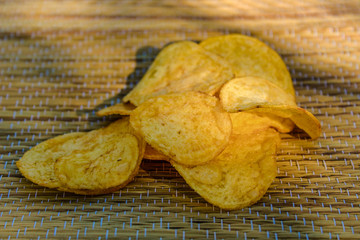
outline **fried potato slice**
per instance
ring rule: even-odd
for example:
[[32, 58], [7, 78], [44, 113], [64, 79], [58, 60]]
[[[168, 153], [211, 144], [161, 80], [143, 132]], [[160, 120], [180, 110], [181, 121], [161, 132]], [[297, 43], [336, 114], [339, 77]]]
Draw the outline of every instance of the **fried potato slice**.
[[129, 118], [127, 117], [115, 122], [104, 128], [92, 131], [80, 138], [77, 143], [79, 146], [76, 150], [68, 154], [57, 159], [54, 165], [55, 174], [63, 185], [60, 189], [81, 194], [87, 194], [91, 195], [98, 194], [103, 194], [115, 191], [130, 182], [137, 173], [142, 159], [145, 148], [145, 143], [143, 139], [136, 135], [129, 123]]
[[108, 189], [120, 188], [132, 180], [138, 171], [142, 157], [140, 153], [139, 142], [137, 138], [133, 135], [128, 133], [119, 133], [104, 135], [99, 134], [97, 138], [93, 140], [97, 143], [92, 149], [74, 151], [73, 153], [57, 159], [55, 166], [55, 173], [65, 188], [69, 190], [80, 190], [87, 194], [95, 194], [107, 192]]
[[32, 148], [24, 154], [20, 160], [16, 162], [16, 164], [23, 176], [35, 183], [41, 186], [52, 188], [56, 188], [62, 186], [58, 178], [54, 172], [54, 163], [58, 158], [66, 155], [70, 152], [74, 150], [74, 146], [79, 138], [83, 137], [86, 133], [75, 132], [62, 135], [47, 140], [42, 142], [38, 145]]
[[243, 134], [244, 130], [244, 122], [252, 123], [254, 124], [246, 124], [247, 129], [244, 131], [251, 131], [251, 127], [256, 129], [260, 127], [258, 126], [263, 126], [267, 128], [272, 128], [276, 129], [279, 133], [288, 133], [292, 131], [295, 125], [290, 119], [279, 117], [275, 115], [268, 113], [260, 113], [252, 112], [254, 113], [244, 112], [239, 112], [235, 113], [230, 113], [231, 118], [233, 127], [232, 134]]
[[138, 130], [148, 144], [158, 151], [177, 162], [187, 166], [191, 166], [205, 163], [214, 158], [225, 148], [229, 140], [232, 128], [231, 120], [229, 114], [223, 110], [219, 101], [216, 97], [210, 96], [206, 94], [195, 92], [185, 92], [163, 95], [149, 99], [135, 109], [130, 115], [130, 122], [134, 129]]
[[171, 161], [171, 163], [192, 189], [193, 189], [208, 202], [223, 209], [231, 210], [243, 208], [251, 205], [258, 201], [266, 192], [275, 178], [277, 169], [275, 156], [278, 144], [280, 143], [279, 133], [273, 129], [257, 124], [256, 115], [252, 115], [254, 122], [248, 122], [248, 116], [243, 118], [239, 117], [242, 121], [243, 131], [239, 134], [232, 134], [228, 145], [225, 149], [219, 156], [205, 164], [190, 167]]
[[317, 118], [313, 114], [306, 110], [296, 106], [292, 106], [285, 105], [281, 106], [264, 106], [260, 108], [256, 108], [245, 111], [247, 112], [265, 114], [270, 114], [275, 115], [279, 117], [291, 120], [297, 127], [301, 129], [306, 133], [313, 139], [315, 139], [319, 137], [321, 133], [321, 125]]
[[190, 41], [180, 41], [166, 46], [158, 55], [142, 79], [123, 99], [124, 102], [129, 102], [137, 106], [149, 98], [156, 96], [174, 92], [195, 91], [203, 92], [212, 95], [216, 93], [225, 82], [233, 77], [233, 73], [228, 62], [215, 54], [205, 50], [195, 43]]
[[115, 105], [114, 105], [100, 110], [96, 112], [96, 115], [99, 116], [120, 115], [130, 115], [131, 111], [135, 109], [136, 107], [133, 105], [129, 103], [120, 103]]
[[155, 160], [169, 160], [169, 158], [163, 154], [159, 152], [152, 147], [148, 144], [147, 143], [145, 150], [144, 157], [143, 157], [144, 159]]
[[265, 79], [257, 77], [244, 77], [240, 78], [235, 78], [231, 80], [224, 84], [220, 91], [219, 95], [220, 101], [225, 110], [229, 112], [235, 112], [261, 106], [284, 105], [296, 106], [296, 103], [294, 97], [275, 84]]
[[290, 74], [285, 64], [279, 55], [275, 51], [259, 40], [255, 38], [238, 34], [230, 34], [232, 35], [227, 35], [209, 38], [201, 42], [200, 46], [207, 50], [212, 52], [222, 57], [229, 62], [236, 77], [242, 77], [247, 76], [260, 77], [269, 80], [283, 89], [290, 94], [294, 96], [295, 94]]

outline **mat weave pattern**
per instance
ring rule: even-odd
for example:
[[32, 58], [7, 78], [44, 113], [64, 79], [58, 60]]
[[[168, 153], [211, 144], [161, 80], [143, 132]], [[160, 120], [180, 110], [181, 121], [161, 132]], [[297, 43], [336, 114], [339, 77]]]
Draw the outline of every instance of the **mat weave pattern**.
[[[29, 1], [21, 0], [0, 0], [0, 222], [0, 239], [145, 239], [236, 239], [360, 239], [360, 156], [360, 2], [356, 0], [253, 1], [249, 0], [198, 0], [136, 0], [132, 1], [68, 0]], [[284, 135], [277, 159], [278, 176], [264, 197], [251, 207], [236, 211], [225, 211], [209, 204], [190, 188], [176, 171], [166, 162], [143, 161], [139, 175], [126, 187], [112, 194], [93, 197], [86, 197], [40, 187], [25, 179], [14, 164], [30, 148], [49, 138], [73, 131], [88, 131], [106, 125], [116, 118], [101, 118], [94, 116], [97, 110], [117, 103], [139, 80], [160, 49], [168, 43], [179, 40], [199, 41], [209, 37], [230, 33], [241, 33], [259, 38], [281, 54], [292, 75], [298, 105], [312, 112], [321, 122], [323, 130], [320, 138], [314, 141], [306, 139], [301, 131]]]

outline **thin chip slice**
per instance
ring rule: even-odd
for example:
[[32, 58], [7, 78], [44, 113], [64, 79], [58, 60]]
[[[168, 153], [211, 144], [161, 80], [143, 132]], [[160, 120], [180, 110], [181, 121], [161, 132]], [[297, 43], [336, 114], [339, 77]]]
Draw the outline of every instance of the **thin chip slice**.
[[265, 79], [257, 77], [243, 77], [241, 78], [235, 78], [231, 80], [224, 84], [219, 93], [220, 101], [225, 110], [229, 112], [236, 112], [241, 110], [245, 110], [261, 106], [286, 105], [293, 106], [297, 106], [294, 97], [290, 94], [286, 92], [275, 84]]
[[229, 65], [225, 60], [213, 53], [206, 51], [197, 44], [190, 41], [181, 41], [169, 45], [162, 50], [139, 83], [135, 87], [135, 88], [126, 95], [122, 101], [129, 102], [137, 106], [147, 99], [152, 97], [169, 93], [191, 91], [197, 91], [207, 93], [211, 95], [215, 94], [225, 82], [229, 80], [233, 77], [233, 73]]
[[195, 92], [186, 92], [182, 93], [175, 93], [152, 98], [146, 101], [135, 109], [130, 115], [130, 122], [134, 129], [138, 130], [140, 134], [144, 137], [145, 141], [158, 151], [177, 162], [189, 166], [205, 163], [214, 158], [224, 149], [228, 142], [231, 132], [232, 126], [229, 114], [223, 110], [219, 101], [216, 97], [210, 96], [206, 94]]
[[279, 55], [275, 51], [259, 40], [255, 38], [238, 34], [227, 35], [209, 38], [201, 42], [200, 46], [207, 50], [212, 52], [222, 57], [229, 62], [236, 77], [242, 77], [247, 76], [260, 77], [269, 80], [283, 89], [290, 94], [294, 96], [295, 94], [290, 74], [285, 64]]
[[171, 163], [189, 185], [193, 189], [208, 202], [226, 210], [240, 209], [251, 205], [257, 202], [266, 192], [275, 178], [277, 169], [275, 156], [278, 145], [280, 141], [279, 133], [272, 129], [260, 125], [252, 126], [252, 122], [247, 122], [243, 121], [243, 130], [242, 134], [232, 134], [229, 144], [221, 154], [213, 160], [205, 164], [192, 167], [188, 167], [174, 162]]
[[118, 115], [130, 115], [130, 114], [136, 107], [133, 105], [129, 103], [120, 103], [115, 105], [99, 110], [96, 114], [97, 116], [101, 116]]
[[106, 135], [100, 135], [100, 132], [98, 136], [94, 141], [98, 144], [92, 149], [82, 150], [78, 150], [69, 155], [57, 159], [55, 166], [55, 172], [65, 189], [79, 193], [81, 191], [86, 194], [108, 193], [108, 190], [113, 191], [122, 187], [128, 183], [137, 174], [142, 157], [138, 139], [134, 135], [127, 133], [118, 133]]
[[80, 138], [78, 142], [78, 149], [70, 154], [61, 157], [56, 160], [54, 167], [56, 175], [62, 184], [60, 189], [81, 194], [102, 194], [114, 191], [124, 186], [131, 181], [138, 171], [143, 155], [145, 148], [145, 143], [142, 138], [136, 135], [129, 123], [129, 117], [117, 121], [104, 128], [92, 131]]
[[144, 159], [153, 160], [169, 160], [169, 158], [163, 154], [159, 152], [152, 147], [148, 144], [147, 143], [145, 150], [144, 157], [143, 157]]
[[[292, 131], [295, 125], [290, 119], [279, 117], [275, 115], [268, 113], [263, 114], [254, 112], [255, 113], [243, 112], [239, 112], [235, 113], [230, 113], [231, 120], [233, 125], [232, 134], [242, 134], [246, 131], [251, 131], [251, 127], [256, 129], [260, 127], [258, 126], [263, 126], [268, 128], [272, 128], [276, 129], [279, 133], [288, 133]], [[246, 123], [246, 129], [244, 129], [244, 122], [252, 123], [251, 125]]]
[[68, 153], [75, 149], [73, 147], [76, 143], [78, 139], [85, 135], [85, 133], [76, 132], [58, 136], [48, 140], [42, 142], [38, 145], [32, 148], [24, 154], [20, 160], [16, 162], [16, 164], [23, 176], [24, 176], [31, 181], [41, 186], [52, 188], [56, 188], [61, 185], [60, 181], [54, 173], [54, 164], [57, 158], [70, 154]]
[[278, 116], [282, 118], [290, 119], [296, 126], [304, 131], [313, 139], [315, 139], [319, 137], [321, 133], [321, 125], [317, 118], [313, 114], [306, 110], [302, 108], [294, 106], [290, 106], [284, 105], [286, 106], [264, 106], [264, 107], [247, 110], [247, 112], [265, 114], [270, 114]]

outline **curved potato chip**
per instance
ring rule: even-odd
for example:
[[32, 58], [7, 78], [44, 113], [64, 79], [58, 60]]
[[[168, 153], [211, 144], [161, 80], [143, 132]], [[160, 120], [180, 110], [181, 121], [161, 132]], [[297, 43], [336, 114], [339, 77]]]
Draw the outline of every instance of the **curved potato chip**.
[[144, 156], [143, 158], [151, 160], [169, 160], [169, 158], [163, 154], [159, 152], [152, 147], [148, 144], [147, 143], [145, 150]]
[[135, 109], [136, 107], [133, 105], [129, 103], [120, 103], [115, 105], [114, 105], [100, 110], [96, 112], [96, 115], [99, 116], [120, 115], [130, 115], [131, 111]]
[[244, 110], [261, 106], [281, 105], [285, 105], [296, 106], [294, 96], [284, 91], [284, 90], [268, 80], [256, 77], [243, 77], [241, 78], [235, 78], [231, 80], [224, 84], [220, 91], [219, 95], [220, 101], [225, 110], [229, 112], [236, 112], [240, 110]]
[[[282, 133], [288, 133], [292, 131], [295, 125], [291, 120], [284, 118], [279, 117], [275, 115], [267, 113], [263, 114], [254, 112], [255, 113], [241, 112], [235, 113], [229, 113], [231, 118], [233, 127], [232, 134], [244, 134], [244, 131], [251, 131], [251, 127], [256, 129], [262, 126], [269, 128], [273, 128]], [[246, 124], [246, 129], [244, 129], [244, 122], [252, 123], [254, 124]]]
[[92, 139], [96, 143], [93, 148], [85, 150], [79, 150], [75, 151], [70, 154], [57, 159], [55, 163], [55, 172], [65, 189], [82, 191], [87, 194], [107, 193], [108, 190], [113, 191], [126, 185], [137, 174], [142, 158], [142, 153], [141, 144], [136, 136], [126, 133], [103, 134], [99, 131], [96, 139]]
[[130, 102], [137, 106], [149, 98], [156, 96], [174, 92], [197, 91], [207, 93], [211, 95], [215, 94], [225, 82], [233, 77], [233, 73], [228, 63], [223, 59], [215, 54], [208, 52], [195, 43], [190, 41], [181, 41], [169, 45], [160, 52], [142, 79], [124, 98], [124, 102]]
[[86, 133], [75, 132], [62, 135], [47, 140], [32, 148], [24, 154], [20, 160], [16, 162], [16, 164], [23, 176], [35, 183], [41, 186], [52, 188], [58, 188], [61, 184], [54, 172], [54, 163], [59, 157], [64, 156], [68, 154], [74, 149], [73, 147], [76, 143], [78, 139], [85, 135]]
[[130, 122], [134, 129], [138, 130], [140, 134], [144, 137], [145, 141], [158, 151], [177, 162], [188, 166], [202, 164], [214, 158], [224, 149], [228, 142], [231, 132], [232, 126], [229, 114], [223, 110], [220, 103], [217, 98], [206, 94], [195, 92], [185, 92], [183, 93], [175, 93], [156, 97], [149, 99], [135, 109], [130, 115]]
[[131, 181], [138, 171], [145, 149], [145, 141], [134, 131], [129, 122], [129, 117], [125, 117], [110, 124], [103, 128], [91, 131], [76, 141], [76, 150], [68, 154], [57, 159], [54, 165], [55, 174], [62, 184], [60, 189], [80, 194], [87, 194], [92, 195], [112, 192], [124, 186]]
[[270, 113], [270, 114], [278, 116], [282, 118], [290, 119], [299, 128], [303, 130], [313, 139], [315, 139], [319, 137], [321, 133], [321, 126], [318, 120], [313, 114], [306, 110], [299, 107], [293, 106], [289, 106], [286, 105], [282, 106], [264, 106], [260, 108], [256, 108], [248, 110], [246, 112], [266, 114]]
[[253, 123], [243, 122], [244, 134], [232, 134], [228, 145], [225, 149], [219, 156], [205, 164], [192, 167], [188, 167], [171, 161], [172, 164], [189, 185], [194, 190], [208, 202], [223, 209], [231, 210], [243, 208], [251, 205], [258, 201], [266, 192], [275, 178], [277, 169], [275, 156], [277, 147], [280, 141], [279, 134], [273, 129], [260, 127], [256, 132], [252, 126], [253, 130], [246, 132], [248, 126]]
[[230, 35], [220, 36], [207, 39], [201, 42], [200, 46], [207, 50], [212, 52], [222, 57], [229, 62], [236, 77], [242, 77], [247, 76], [260, 77], [268, 80], [276, 84], [290, 94], [294, 96], [295, 92], [290, 74], [285, 64], [279, 55], [275, 51], [259, 40], [255, 38], [238, 34], [232, 34]]

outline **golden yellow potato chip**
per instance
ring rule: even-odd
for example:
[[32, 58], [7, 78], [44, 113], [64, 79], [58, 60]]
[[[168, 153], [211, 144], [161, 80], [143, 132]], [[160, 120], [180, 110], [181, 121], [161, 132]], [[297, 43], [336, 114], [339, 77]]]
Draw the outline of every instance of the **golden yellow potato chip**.
[[256, 113], [266, 114], [270, 114], [278, 116], [282, 118], [290, 119], [299, 128], [303, 130], [313, 139], [315, 139], [319, 137], [321, 133], [321, 126], [318, 120], [313, 114], [306, 110], [299, 107], [293, 106], [264, 106], [264, 107], [247, 110], [247, 112]]
[[[265, 114], [255, 112], [251, 113], [245, 112], [239, 112], [235, 113], [230, 113], [231, 118], [233, 127], [232, 134], [244, 134], [244, 130], [245, 132], [252, 131], [252, 128], [257, 129], [261, 126], [268, 128], [272, 128], [276, 129], [279, 133], [288, 133], [292, 131], [295, 125], [290, 119], [279, 117], [275, 115], [268, 113], [263, 113]], [[247, 129], [244, 129], [244, 123], [251, 123], [253, 124], [245, 124]]]
[[93, 139], [94, 143], [94, 147], [90, 149], [74, 151], [70, 154], [57, 159], [55, 163], [55, 172], [63, 186], [71, 191], [77, 189], [83, 191], [87, 194], [95, 194], [107, 192], [108, 189], [121, 188], [131, 180], [137, 174], [142, 157], [139, 141], [134, 135], [127, 133], [117, 133], [105, 135], [98, 133], [97, 138]]
[[280, 87], [290, 94], [295, 95], [291, 77], [289, 72], [285, 64], [279, 55], [275, 51], [259, 40], [255, 38], [238, 34], [229, 35], [214, 37], [201, 41], [200, 46], [207, 50], [212, 52], [222, 57], [229, 62], [236, 77], [252, 76], [267, 79]]
[[206, 94], [195, 92], [186, 92], [182, 93], [175, 93], [156, 97], [149, 99], [135, 109], [130, 115], [130, 124], [144, 137], [145, 141], [158, 151], [177, 162], [187, 166], [191, 166], [205, 163], [217, 156], [223, 150], [227, 144], [231, 133], [232, 126], [229, 114], [223, 110], [220, 103], [217, 98]]
[[143, 155], [145, 148], [145, 143], [141, 137], [134, 135], [134, 132], [129, 123], [129, 118], [126, 117], [115, 122], [104, 128], [92, 131], [77, 140], [77, 149], [68, 154], [57, 159], [54, 165], [55, 174], [61, 183], [61, 189], [67, 191], [83, 194], [102, 194], [114, 191], [124, 186], [131, 181], [138, 171]]
[[16, 164], [23, 176], [35, 183], [41, 186], [52, 188], [56, 188], [61, 185], [60, 181], [54, 173], [54, 164], [57, 159], [68, 154], [74, 150], [73, 146], [75, 145], [78, 139], [86, 134], [77, 132], [75, 133], [70, 133], [52, 138], [45, 141], [27, 151], [20, 160], [16, 162]]
[[277, 169], [275, 156], [278, 145], [280, 141], [279, 133], [272, 129], [262, 126], [257, 127], [251, 122], [247, 122], [244, 117], [243, 126], [243, 132], [240, 134], [232, 134], [228, 145], [225, 149], [219, 156], [205, 164], [191, 167], [174, 162], [172, 164], [189, 185], [193, 189], [201, 196], [210, 203], [223, 209], [231, 210], [243, 208], [251, 205], [258, 201], [266, 192], [275, 178]]
[[100, 110], [96, 112], [96, 115], [99, 116], [120, 115], [130, 115], [131, 111], [135, 109], [136, 107], [133, 105], [129, 103], [120, 103], [115, 105], [114, 105]]
[[144, 157], [143, 157], [144, 159], [155, 160], [169, 160], [169, 158], [163, 154], [159, 152], [153, 148], [148, 144], [147, 143], [145, 150]]
[[229, 112], [236, 112], [240, 110], [245, 110], [257, 107], [264, 106], [281, 105], [285, 105], [296, 106], [294, 96], [284, 91], [284, 90], [268, 80], [256, 77], [244, 77], [240, 78], [235, 78], [231, 80], [224, 84], [220, 91], [219, 95], [220, 101], [225, 110]]
[[233, 73], [229, 65], [225, 60], [213, 53], [208, 52], [195, 43], [190, 41], [181, 41], [169, 45], [161, 51], [144, 76], [134, 89], [127, 94], [122, 101], [129, 102], [137, 106], [149, 98], [156, 96], [174, 92], [195, 91], [203, 92], [212, 95], [216, 93], [225, 82], [233, 77]]

